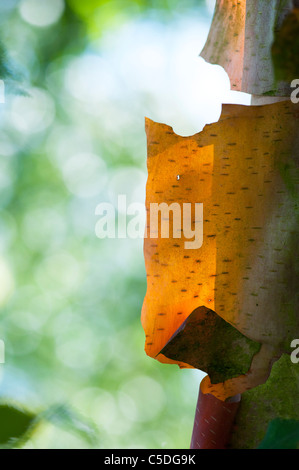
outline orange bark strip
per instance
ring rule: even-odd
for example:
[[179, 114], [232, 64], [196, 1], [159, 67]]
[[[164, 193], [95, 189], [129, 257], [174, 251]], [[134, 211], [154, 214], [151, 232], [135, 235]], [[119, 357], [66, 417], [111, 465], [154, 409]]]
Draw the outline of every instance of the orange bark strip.
[[[147, 290], [142, 309], [142, 322], [146, 336], [145, 352], [163, 362], [175, 363], [158, 353], [191, 312], [199, 306], [204, 306], [214, 311], [251, 340], [287, 349], [290, 338], [298, 337], [299, 330], [297, 286], [298, 220], [299, 149], [298, 122], [299, 106], [285, 101], [265, 106], [254, 106], [224, 105], [219, 122], [206, 126], [202, 132], [189, 137], [180, 137], [168, 126], [145, 120], [148, 144], [148, 178], [146, 196], [146, 208], [148, 212], [147, 229], [144, 244], [144, 252], [147, 275]], [[170, 219], [170, 238], [150, 238], [150, 203], [179, 203], [182, 210], [184, 203], [203, 203], [203, 246], [197, 249], [185, 249], [186, 237], [175, 238], [171, 230], [178, 221]], [[182, 368], [189, 364], [178, 363]]]

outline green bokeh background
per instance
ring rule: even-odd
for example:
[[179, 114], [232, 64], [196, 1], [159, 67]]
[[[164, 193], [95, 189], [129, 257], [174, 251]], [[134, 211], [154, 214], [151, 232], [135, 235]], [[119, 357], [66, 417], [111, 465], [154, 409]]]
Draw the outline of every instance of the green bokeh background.
[[[97, 430], [96, 447], [109, 449], [126, 448], [189, 448], [200, 376], [196, 371], [180, 370], [175, 366], [164, 366], [144, 354], [144, 335], [140, 320], [141, 308], [146, 289], [146, 280], [141, 239], [97, 239], [95, 207], [102, 201], [115, 203], [118, 194], [127, 194], [129, 199], [144, 198], [146, 171], [146, 142], [144, 130], [144, 109], [155, 109], [160, 103], [151, 101], [150, 86], [160, 88], [163, 76], [140, 88], [130, 82], [130, 65], [121, 61], [124, 50], [131, 43], [119, 41], [121, 30], [134, 43], [134, 34], [144, 27], [159, 31], [175, 29], [179, 19], [199, 17], [209, 27], [211, 12], [204, 1], [155, 0], [133, 1], [66, 0], [63, 11], [53, 23], [44, 25], [33, 24], [38, 17], [30, 7], [30, 0], [20, 2], [9, 0], [0, 4], [1, 38], [1, 75], [5, 82], [5, 103], [0, 105], [0, 337], [5, 343], [5, 364], [0, 365], [0, 398], [17, 402], [37, 412], [55, 404], [68, 404], [95, 424]], [[76, 434], [49, 423], [41, 425], [24, 446], [30, 448], [87, 448], [92, 445]], [[141, 43], [139, 55], [131, 60], [147, 62], [148, 50]], [[61, 2], [43, 0], [55, 9]]]

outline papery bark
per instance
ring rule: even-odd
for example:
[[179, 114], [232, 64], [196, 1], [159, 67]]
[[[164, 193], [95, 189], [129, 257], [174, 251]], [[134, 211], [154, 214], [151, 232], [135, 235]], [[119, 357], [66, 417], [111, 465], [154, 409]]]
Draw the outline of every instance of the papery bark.
[[292, 0], [217, 0], [213, 19], [209, 34], [201, 55], [205, 60], [212, 64], [217, 64], [223, 67], [228, 74], [232, 90], [258, 95], [289, 96], [291, 92], [290, 83], [276, 80], [271, 57], [271, 49], [275, 32], [280, 29], [285, 18], [292, 11], [293, 5]]

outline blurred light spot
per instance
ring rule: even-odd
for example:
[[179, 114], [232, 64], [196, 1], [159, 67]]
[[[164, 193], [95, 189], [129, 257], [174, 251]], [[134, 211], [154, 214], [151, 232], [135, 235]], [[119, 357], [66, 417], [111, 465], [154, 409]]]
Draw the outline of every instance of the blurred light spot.
[[97, 397], [93, 402], [93, 418], [97, 425], [98, 425], [99, 429], [103, 429], [110, 434], [118, 434], [123, 432], [129, 429], [130, 425], [131, 424], [127, 424], [124, 429], [122, 425], [122, 421], [120, 418], [119, 410], [115, 399], [112, 394], [107, 391], [103, 390]]
[[45, 324], [49, 317], [52, 311], [52, 303], [50, 297], [45, 293], [31, 297], [31, 299], [26, 302], [24, 298], [22, 298], [23, 304], [19, 306], [20, 310], [14, 308], [11, 318], [12, 322], [20, 328], [24, 330], [28, 330], [37, 331]]
[[49, 256], [42, 260], [40, 264], [38, 265], [35, 273], [36, 277], [36, 282], [44, 289], [49, 292], [52, 289], [52, 295], [64, 295], [71, 292], [77, 288], [80, 282], [82, 274], [82, 268], [83, 268], [73, 256], [66, 252], [56, 252], [53, 256]]
[[66, 222], [62, 215], [55, 209], [49, 208], [32, 209], [25, 213], [22, 225], [22, 237], [28, 247], [32, 250], [44, 250], [44, 252], [60, 245], [65, 238], [67, 229]]
[[[167, 38], [162, 39], [162, 29], [159, 24], [143, 24], [133, 23], [131, 26], [134, 32], [127, 36], [129, 31], [125, 29], [121, 32], [123, 37], [122, 38], [125, 42], [122, 46], [122, 54], [119, 58], [119, 67], [127, 86], [130, 88], [135, 86], [138, 89], [150, 91], [156, 94], [159, 92], [159, 87], [166, 85], [165, 81], [167, 68], [169, 67], [169, 60], [167, 48]], [[136, 34], [138, 38], [136, 41]]]
[[18, 149], [17, 148], [14, 142], [8, 138], [8, 136], [3, 133], [1, 133], [0, 136], [0, 155], [3, 156], [8, 157], [14, 155]]
[[8, 357], [12, 354], [16, 356], [22, 356], [27, 354], [31, 354], [34, 350], [35, 351], [40, 343], [42, 336], [37, 332], [31, 330], [29, 333], [27, 329], [25, 333], [23, 329], [18, 328], [15, 326], [13, 331], [10, 331], [9, 340], [8, 342], [6, 339], [5, 344]]
[[122, 412], [125, 417], [130, 420], [140, 422], [145, 422], [153, 420], [160, 414], [164, 407], [166, 399], [164, 391], [160, 384], [153, 379], [147, 376], [139, 376], [132, 379], [127, 382], [121, 387], [119, 395], [119, 405]]
[[[102, 441], [107, 434], [107, 445], [111, 446], [111, 435], [121, 435], [129, 431], [132, 425], [131, 421], [122, 418], [122, 415], [120, 414], [118, 405], [116, 400], [112, 393], [107, 390], [99, 388], [85, 388], [76, 394], [73, 400], [73, 404], [79, 411], [87, 416], [89, 416], [98, 427], [101, 433], [104, 431], [104, 435], [102, 435]], [[101, 445], [105, 446], [105, 440]]]
[[65, 163], [62, 168], [63, 175], [65, 183], [70, 192], [80, 197], [85, 198], [92, 197], [102, 192], [107, 180], [106, 163], [98, 156], [91, 153], [80, 153], [82, 154], [77, 154], [69, 158]]
[[92, 136], [88, 126], [76, 126], [74, 122], [70, 126], [62, 125], [56, 120], [51, 127], [46, 143], [46, 148], [50, 159], [60, 168], [62, 168], [66, 161], [75, 154], [82, 153], [93, 153], [93, 147]]
[[[115, 74], [119, 86], [123, 91], [123, 96], [134, 105], [136, 95], [140, 97], [134, 113], [142, 118], [147, 116], [158, 122], [164, 122], [173, 127], [175, 132], [181, 135], [188, 136], [201, 131], [205, 124], [215, 122], [219, 119], [222, 103], [235, 103], [250, 104], [250, 96], [243, 93], [235, 94], [231, 91], [228, 76], [222, 67], [208, 63], [198, 56], [204, 45], [209, 31], [209, 22], [195, 17], [177, 15], [167, 28], [164, 23], [143, 20], [136, 22], [128, 22], [112, 36], [108, 36], [106, 49], [101, 52], [104, 59], [119, 72], [119, 76]], [[118, 99], [118, 115], [113, 119], [106, 120], [109, 124], [116, 122], [122, 133], [125, 123], [121, 121], [119, 116], [122, 112], [122, 100]], [[110, 103], [104, 114], [109, 116], [114, 110]], [[108, 128], [108, 134], [117, 132]]]
[[30, 96], [16, 96], [13, 100], [11, 110], [11, 115], [12, 125], [19, 131], [25, 134], [34, 134], [43, 131], [51, 125], [55, 116], [55, 108], [54, 101], [47, 92], [37, 88], [34, 88], [29, 91]]
[[[109, 181], [109, 188], [108, 192], [110, 201], [117, 209], [118, 207], [118, 195], [126, 195], [126, 202], [127, 206], [132, 203], [140, 203], [144, 204], [145, 200], [145, 191], [147, 176], [145, 172], [137, 168], [127, 166], [129, 167], [119, 167], [113, 171], [113, 173]], [[119, 207], [121, 213], [124, 213], [126, 209], [125, 207]]]
[[13, 217], [12, 215], [5, 211], [0, 211], [0, 250], [3, 251], [13, 244], [15, 240], [17, 230], [16, 227], [16, 221]]
[[[65, 305], [61, 304], [61, 305], [54, 303], [54, 307], [56, 315], [51, 318], [47, 326], [47, 332], [46, 332], [49, 336], [53, 337], [58, 341], [63, 342], [62, 336], [67, 334], [68, 331], [70, 331], [70, 327], [78, 322], [78, 317], [70, 310], [72, 309], [65, 308]], [[62, 309], [62, 312], [58, 311]]]
[[0, 307], [3, 307], [12, 293], [14, 289], [14, 279], [9, 267], [6, 263], [1, 257], [0, 260]]
[[[90, 104], [105, 102], [109, 103], [110, 99], [116, 96], [121, 96], [121, 92], [120, 83], [117, 82], [117, 78], [116, 69], [113, 69], [109, 63], [108, 59], [104, 59], [95, 54], [86, 54], [71, 61], [66, 69], [65, 76], [65, 85], [67, 90], [77, 99], [82, 102], [86, 102]], [[103, 110], [98, 109], [102, 114]]]
[[[89, 244], [82, 244], [82, 248], [85, 252], [86, 257], [90, 259], [95, 257], [95, 246], [91, 243], [90, 236], [93, 235], [95, 228], [95, 223], [94, 207], [97, 203], [102, 197], [101, 195], [97, 195], [95, 199], [91, 201], [86, 198], [78, 198], [74, 197], [69, 203], [68, 208], [68, 226], [71, 227], [73, 232], [76, 233], [76, 237], [89, 237]], [[99, 273], [98, 264], [96, 270], [97, 272], [96, 277]], [[99, 245], [96, 250], [98, 253]]]
[[19, 10], [22, 17], [25, 21], [35, 26], [42, 27], [50, 26], [58, 21], [62, 15], [65, 7], [64, 0], [22, 0], [19, 6]]
[[94, 366], [96, 358], [95, 355], [96, 339], [94, 335], [93, 336], [93, 331], [88, 329], [81, 326], [80, 336], [78, 335], [74, 338], [64, 338], [64, 341], [60, 342], [56, 345], [56, 352], [57, 356], [62, 363], [71, 368], [76, 369], [83, 369], [90, 370], [90, 368]]
[[18, 0], [6, 0], [5, 2], [1, 2], [0, 9], [0, 10], [3, 14], [4, 12], [6, 13], [7, 11], [12, 9], [15, 8], [15, 7], [18, 2]]
[[14, 179], [15, 181], [14, 169], [12, 165], [12, 162], [8, 157], [0, 159], [0, 206], [6, 206], [8, 202], [9, 202], [14, 190]]
[[10, 165], [10, 161], [5, 159], [1, 159], [0, 162], [0, 191], [13, 183], [12, 170]]

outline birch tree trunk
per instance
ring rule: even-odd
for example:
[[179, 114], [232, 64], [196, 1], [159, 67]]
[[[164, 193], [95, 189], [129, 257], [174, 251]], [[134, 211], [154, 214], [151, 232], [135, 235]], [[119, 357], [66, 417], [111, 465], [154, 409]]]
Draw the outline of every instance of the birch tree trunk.
[[[299, 1], [244, 0], [240, 1], [217, 0], [213, 22], [207, 42], [201, 54], [207, 61], [222, 65], [229, 75], [232, 89], [252, 94], [251, 105], [267, 105], [284, 100], [289, 100], [292, 89], [290, 87], [291, 81], [299, 77], [298, 62], [298, 47]], [[299, 394], [299, 364], [292, 363], [288, 354], [283, 354], [273, 365], [270, 376], [266, 382], [243, 393], [230, 443], [231, 448], [257, 448], [264, 437], [269, 424], [274, 418], [299, 420], [298, 398]], [[299, 274], [298, 261], [289, 282], [298, 284]], [[293, 152], [294, 165], [298, 168], [298, 149], [294, 145]], [[277, 47], [279, 58], [273, 62], [273, 42]], [[291, 248], [294, 257], [298, 256], [295, 239]], [[298, 338], [298, 331], [294, 326], [290, 325], [294, 338]], [[279, 70], [275, 70], [273, 63], [283, 64]], [[298, 189], [292, 194], [299, 203]], [[289, 66], [288, 70], [283, 68], [287, 56]], [[298, 212], [293, 214], [294, 220], [298, 217]], [[284, 320], [288, 321], [287, 311]], [[299, 315], [298, 308], [294, 314]], [[294, 292], [294, 296], [298, 296], [298, 292]], [[298, 242], [298, 231], [296, 237]], [[288, 48], [284, 48], [284, 43]]]

